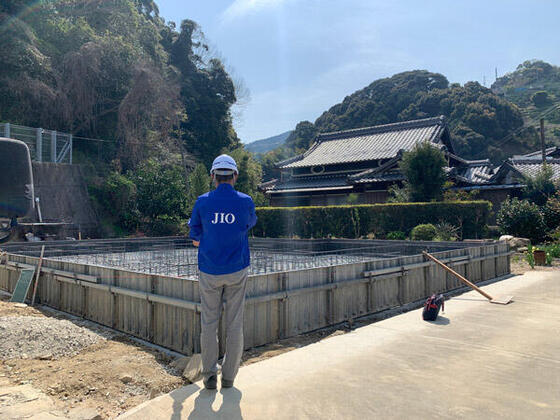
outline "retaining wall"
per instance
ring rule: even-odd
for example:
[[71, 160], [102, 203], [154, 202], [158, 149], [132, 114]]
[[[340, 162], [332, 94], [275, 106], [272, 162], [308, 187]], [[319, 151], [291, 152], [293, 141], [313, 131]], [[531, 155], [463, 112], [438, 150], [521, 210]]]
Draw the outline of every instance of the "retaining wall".
[[[248, 281], [244, 331], [246, 348], [250, 348], [366, 315], [420, 300], [434, 293], [446, 292], [463, 286], [458, 280], [432, 262], [426, 262], [421, 254], [366, 262], [251, 276]], [[165, 276], [153, 275], [117, 269], [44, 259], [39, 282], [37, 297], [41, 303], [88, 319], [188, 355], [200, 351], [200, 300], [197, 281]], [[510, 274], [510, 254], [506, 242], [432, 253], [474, 283]], [[18, 277], [18, 268], [25, 264], [37, 265], [39, 258], [8, 254], [8, 260], [0, 265], [0, 288], [12, 292]]]

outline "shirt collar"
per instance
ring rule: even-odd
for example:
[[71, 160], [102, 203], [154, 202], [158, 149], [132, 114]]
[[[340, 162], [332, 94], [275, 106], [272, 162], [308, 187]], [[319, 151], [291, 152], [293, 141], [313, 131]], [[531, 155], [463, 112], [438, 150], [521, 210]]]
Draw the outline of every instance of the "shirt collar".
[[234, 191], [234, 187], [227, 183], [221, 183], [221, 185], [220, 183], [216, 189], [218, 191]]

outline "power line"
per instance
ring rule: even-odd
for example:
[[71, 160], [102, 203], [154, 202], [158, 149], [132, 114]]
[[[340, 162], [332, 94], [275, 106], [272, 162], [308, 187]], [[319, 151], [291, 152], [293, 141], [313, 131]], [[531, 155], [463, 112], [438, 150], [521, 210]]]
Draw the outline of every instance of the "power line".
[[[539, 119], [545, 117], [556, 109], [560, 109], [560, 101], [558, 101], [549, 108], [536, 117], [531, 119], [530, 124], [525, 124], [520, 127], [499, 140], [494, 145], [494, 147], [498, 148], [504, 145], [510, 141], [518, 134], [533, 125], [537, 123]], [[478, 154], [478, 158], [484, 153], [482, 152]]]

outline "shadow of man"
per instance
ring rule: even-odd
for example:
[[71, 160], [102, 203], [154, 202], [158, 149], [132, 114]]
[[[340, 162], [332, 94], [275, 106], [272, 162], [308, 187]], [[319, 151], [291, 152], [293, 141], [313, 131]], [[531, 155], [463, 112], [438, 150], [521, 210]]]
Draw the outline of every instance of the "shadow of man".
[[192, 384], [185, 387], [176, 390], [171, 392], [170, 395], [173, 400], [173, 410], [170, 420], [180, 420], [182, 417], [181, 412], [182, 414], [183, 405], [184, 401], [188, 399], [192, 395], [201, 389], [196, 385]]
[[196, 398], [194, 408], [187, 419], [191, 420], [214, 419], [243, 420], [241, 412], [240, 403], [242, 395], [241, 391], [234, 387], [233, 388], [223, 389], [219, 390], [222, 397], [222, 403], [218, 410], [215, 412], [212, 406], [216, 398], [217, 392], [203, 389]]

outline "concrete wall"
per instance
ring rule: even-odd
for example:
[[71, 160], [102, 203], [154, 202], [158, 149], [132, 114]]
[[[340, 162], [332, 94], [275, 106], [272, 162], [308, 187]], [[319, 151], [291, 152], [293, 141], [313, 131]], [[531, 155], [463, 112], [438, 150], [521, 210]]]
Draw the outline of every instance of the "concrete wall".
[[[40, 198], [40, 204], [43, 221], [54, 222], [63, 222], [70, 223], [81, 230], [84, 235], [91, 235], [95, 233], [99, 225], [98, 219], [91, 202], [82, 170], [79, 165], [62, 164], [33, 162], [33, 173], [35, 189], [35, 196]], [[39, 221], [36, 210], [32, 215], [34, 222]]]

